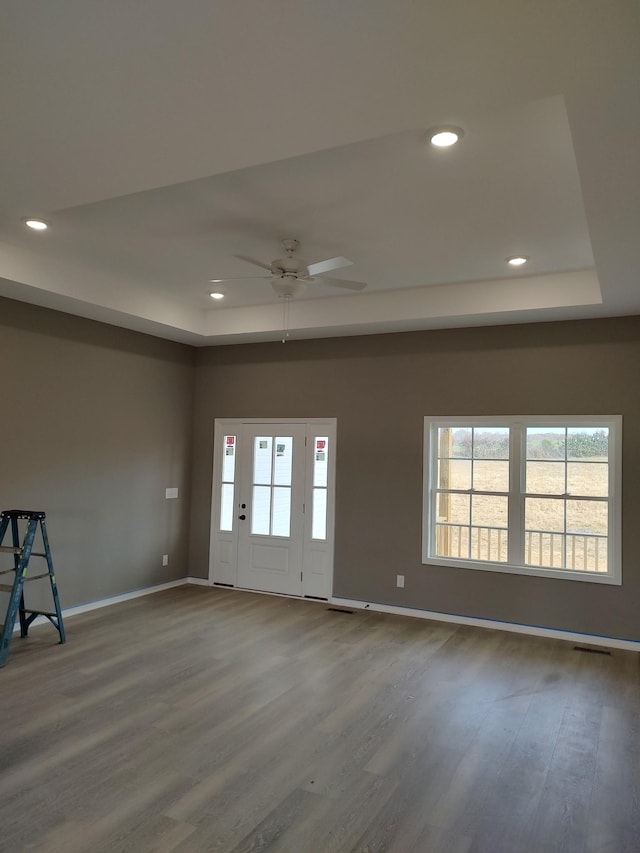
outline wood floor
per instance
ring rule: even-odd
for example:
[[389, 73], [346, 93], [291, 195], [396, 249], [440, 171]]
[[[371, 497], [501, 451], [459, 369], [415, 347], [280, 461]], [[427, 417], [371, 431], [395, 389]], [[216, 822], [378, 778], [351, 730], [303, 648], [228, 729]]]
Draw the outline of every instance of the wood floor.
[[327, 605], [189, 585], [68, 619], [66, 646], [58, 646], [52, 626], [33, 627], [28, 640], [15, 639], [8, 663], [0, 672], [0, 851], [107, 851], [232, 851], [457, 853], [636, 852], [640, 851], [640, 679], [637, 653], [613, 650], [611, 655], [577, 652], [570, 643], [360, 611], [349, 614], [330, 611]]

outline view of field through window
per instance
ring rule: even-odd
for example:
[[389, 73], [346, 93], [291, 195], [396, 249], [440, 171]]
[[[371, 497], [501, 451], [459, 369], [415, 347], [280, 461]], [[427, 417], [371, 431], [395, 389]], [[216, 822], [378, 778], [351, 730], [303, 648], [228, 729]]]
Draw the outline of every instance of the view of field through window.
[[[521, 432], [523, 463], [522, 478], [519, 471], [514, 472], [510, 452], [511, 431], [509, 427], [441, 427], [437, 429], [437, 478], [435, 498], [435, 555], [504, 563], [509, 560], [509, 537], [517, 536], [519, 549], [518, 564], [539, 567], [607, 572], [609, 453], [609, 429], [603, 428], [530, 426]], [[524, 531], [509, 530], [509, 492], [523, 494]]]

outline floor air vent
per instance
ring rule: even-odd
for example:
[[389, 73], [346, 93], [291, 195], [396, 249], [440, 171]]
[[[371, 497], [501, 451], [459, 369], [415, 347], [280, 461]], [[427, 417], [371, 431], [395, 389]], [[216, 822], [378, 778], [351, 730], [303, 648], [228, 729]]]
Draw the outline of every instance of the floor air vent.
[[606, 655], [611, 656], [612, 655], [611, 651], [600, 649], [590, 648], [586, 647], [574, 646], [574, 650], [582, 652], [586, 652], [595, 654]]

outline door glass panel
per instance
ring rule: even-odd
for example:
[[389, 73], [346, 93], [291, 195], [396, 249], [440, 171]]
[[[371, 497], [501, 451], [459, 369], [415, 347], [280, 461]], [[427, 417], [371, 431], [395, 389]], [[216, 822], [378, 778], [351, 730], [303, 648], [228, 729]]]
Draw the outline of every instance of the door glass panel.
[[253, 489], [252, 504], [251, 529], [251, 534], [265, 535], [269, 535], [270, 529], [271, 489], [269, 486], [254, 485]]
[[312, 508], [312, 539], [319, 540], [326, 540], [327, 516], [328, 455], [328, 436], [315, 436], [314, 440]]
[[[275, 448], [274, 471], [273, 484], [280, 486], [291, 486], [292, 470], [292, 460], [293, 438], [288, 435], [283, 437], [276, 437], [275, 442]], [[266, 480], [260, 482], [267, 482]]]
[[273, 439], [269, 436], [257, 436], [254, 441], [254, 460], [253, 483], [260, 484], [270, 485], [272, 481], [272, 445]]
[[234, 495], [234, 483], [223, 483], [221, 493], [220, 531], [232, 531], [233, 527]]
[[291, 529], [291, 489], [292, 485], [294, 440], [292, 436], [258, 436], [254, 439], [253, 496], [251, 527], [251, 534], [289, 537]]
[[236, 435], [223, 435], [222, 462], [222, 468], [220, 500], [220, 510], [219, 529], [226, 532], [233, 530], [234, 492], [236, 445], [237, 439]]
[[290, 533], [291, 497], [291, 489], [286, 487], [275, 487], [273, 490], [273, 502], [272, 535], [277, 536], [288, 537]]
[[327, 490], [324, 488], [313, 488], [313, 495], [312, 520], [312, 539], [319, 540], [326, 540], [327, 517]]
[[314, 452], [313, 475], [313, 487], [327, 487], [328, 465], [328, 437], [324, 436], [319, 436], [314, 438]]
[[224, 443], [222, 473], [222, 482], [234, 482], [235, 476], [235, 458], [236, 436], [232, 435], [226, 435], [224, 438]]

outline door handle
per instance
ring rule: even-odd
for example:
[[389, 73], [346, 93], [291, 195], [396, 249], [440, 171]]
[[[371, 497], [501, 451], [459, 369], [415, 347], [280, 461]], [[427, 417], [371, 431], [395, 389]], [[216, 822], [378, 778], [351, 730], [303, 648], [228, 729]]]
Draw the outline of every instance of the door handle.
[[241, 520], [245, 520], [246, 519], [246, 515], [244, 514], [242, 514], [237, 517]]

